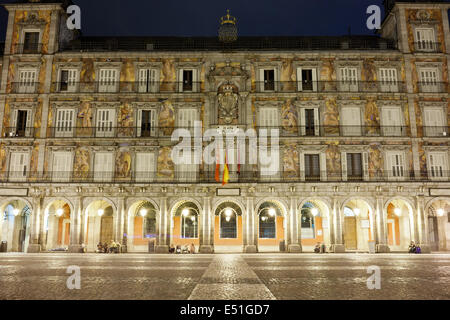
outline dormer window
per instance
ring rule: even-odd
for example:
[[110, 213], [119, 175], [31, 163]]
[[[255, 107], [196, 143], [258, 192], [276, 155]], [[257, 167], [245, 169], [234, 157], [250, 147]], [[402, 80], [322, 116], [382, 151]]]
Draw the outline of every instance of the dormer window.
[[436, 46], [435, 33], [433, 28], [417, 28], [415, 34], [416, 46], [416, 50], [421, 51], [434, 51], [436, 50]]
[[39, 44], [40, 32], [34, 32], [36, 31], [31, 32], [25, 31], [24, 36], [23, 49], [21, 53], [27, 54], [31, 54], [38, 53], [39, 49]]

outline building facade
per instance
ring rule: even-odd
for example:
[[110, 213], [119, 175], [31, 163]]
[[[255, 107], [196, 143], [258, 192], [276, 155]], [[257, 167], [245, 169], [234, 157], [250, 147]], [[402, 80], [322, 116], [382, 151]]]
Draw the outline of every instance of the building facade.
[[[9, 13], [1, 70], [0, 99], [0, 240], [6, 241], [6, 250], [13, 252], [39, 252], [68, 247], [69, 252], [79, 252], [83, 245], [93, 253], [99, 242], [120, 241], [124, 252], [168, 252], [169, 247], [194, 243], [200, 252], [262, 252], [266, 251], [311, 252], [316, 242], [325, 243], [332, 252], [369, 251], [369, 243], [374, 243], [378, 252], [406, 252], [411, 241], [419, 244], [424, 252], [450, 249], [449, 59], [450, 55], [449, 3], [385, 1], [388, 13], [377, 36], [260, 38], [245, 37], [229, 42], [213, 38], [88, 38], [66, 28], [66, 3], [34, 0], [4, 5]], [[241, 130], [279, 129], [279, 167], [266, 163], [238, 163], [251, 155], [248, 146], [244, 152], [230, 144], [226, 147], [231, 181], [224, 186], [216, 180], [216, 171], [223, 175], [224, 165], [190, 162], [180, 165], [171, 156], [178, 139], [172, 138], [176, 129], [184, 128], [184, 133], [193, 133], [196, 120], [202, 123], [202, 133], [211, 128], [223, 135]], [[236, 20], [227, 14], [222, 20], [222, 27], [235, 27]], [[201, 151], [208, 147], [206, 139], [200, 142]]]

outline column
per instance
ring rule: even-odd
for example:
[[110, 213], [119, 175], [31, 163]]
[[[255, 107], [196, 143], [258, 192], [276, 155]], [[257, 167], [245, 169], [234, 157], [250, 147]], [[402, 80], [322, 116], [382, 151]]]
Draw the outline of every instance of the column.
[[28, 248], [28, 253], [39, 253], [41, 250], [41, 246], [39, 242], [40, 230], [40, 220], [43, 204], [43, 199], [39, 196], [41, 195], [36, 195], [38, 196], [33, 197], [33, 212], [31, 225], [30, 242]]
[[388, 245], [387, 233], [386, 227], [387, 229], [386, 218], [385, 213], [383, 209], [383, 198], [376, 198], [376, 213], [375, 217], [376, 233], [377, 253], [387, 253], [391, 251]]
[[416, 209], [417, 231], [418, 233], [415, 239], [419, 245], [422, 253], [431, 253], [431, 248], [429, 244], [428, 234], [427, 229], [428, 231], [428, 225], [424, 208], [425, 208], [423, 196], [416, 196]]
[[244, 248], [244, 252], [247, 253], [256, 253], [257, 251], [257, 226], [255, 223], [254, 201], [253, 197], [248, 197], [250, 198], [247, 198], [246, 226], [247, 236], [247, 243], [245, 247]]
[[118, 198], [117, 205], [118, 212], [117, 217], [117, 226], [115, 240], [117, 242], [122, 242], [122, 250], [125, 249], [126, 251], [126, 247], [123, 246], [123, 242], [124, 234], [127, 232], [124, 232], [124, 227], [125, 221], [124, 223], [125, 217], [125, 199], [123, 198]]
[[80, 198], [76, 198], [74, 202], [74, 207], [73, 212], [70, 213], [70, 237], [69, 252], [72, 253], [78, 253], [82, 252], [81, 249], [82, 248], [81, 243], [80, 235], [81, 231], [80, 225], [81, 221], [81, 203]]
[[343, 227], [342, 214], [340, 206], [338, 199], [334, 198], [333, 201], [332, 208], [334, 223], [334, 228], [335, 242], [332, 247], [333, 247], [333, 252], [336, 253], [341, 253], [345, 252], [345, 246], [343, 243], [343, 231], [344, 233]]
[[87, 248], [87, 246], [86, 241], [87, 243], [87, 239], [85, 239], [87, 226], [86, 224], [87, 222], [87, 213], [83, 205], [83, 202], [84, 198], [82, 197], [80, 197], [78, 201], [79, 201], [79, 210], [80, 224], [79, 222], [80, 228], [79, 226], [80, 232], [79, 240], [80, 245], [86, 245]]
[[201, 225], [202, 225], [201, 232], [200, 245], [199, 252], [204, 253], [214, 253], [213, 241], [214, 237], [213, 230], [214, 230], [213, 225], [211, 222], [215, 215], [211, 211], [211, 200], [208, 196], [203, 199], [203, 211]]
[[298, 253], [302, 252], [301, 239], [300, 240], [297, 234], [298, 226], [298, 219], [297, 202], [295, 197], [291, 197], [290, 200], [289, 217], [290, 215], [288, 227], [289, 231], [288, 242], [288, 252], [293, 253]]
[[[122, 229], [122, 252], [124, 253], [128, 252], [127, 244], [128, 240], [128, 232], [129, 214], [129, 210], [124, 210], [123, 222]], [[126, 202], [126, 201], [124, 198], [124, 206]], [[158, 228], [159, 227], [157, 225], [156, 228]], [[158, 229], [157, 230], [156, 229], [158, 235]], [[154, 245], [157, 245], [157, 241], [156, 244]]]
[[167, 209], [167, 198], [163, 196], [160, 200], [160, 216], [159, 223], [160, 227], [159, 238], [158, 244], [155, 249], [157, 253], [168, 253], [171, 235], [171, 217], [169, 217], [170, 214]]

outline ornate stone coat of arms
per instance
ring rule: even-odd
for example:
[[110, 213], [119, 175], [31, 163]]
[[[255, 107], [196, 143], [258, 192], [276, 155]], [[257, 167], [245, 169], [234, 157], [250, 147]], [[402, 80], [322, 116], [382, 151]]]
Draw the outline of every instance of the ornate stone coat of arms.
[[238, 105], [239, 97], [237, 93], [233, 92], [233, 86], [225, 86], [223, 89], [223, 93], [218, 94], [219, 110], [219, 121], [225, 124], [233, 124], [234, 120], [238, 119]]

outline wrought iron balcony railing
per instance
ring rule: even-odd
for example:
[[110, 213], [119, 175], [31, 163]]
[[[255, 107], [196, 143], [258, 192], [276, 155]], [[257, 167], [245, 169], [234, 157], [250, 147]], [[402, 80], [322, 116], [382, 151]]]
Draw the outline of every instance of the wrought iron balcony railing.
[[450, 127], [448, 126], [423, 126], [423, 133], [424, 137], [435, 137], [440, 138], [438, 137], [449, 138], [450, 136]]
[[7, 127], [5, 128], [4, 129], [4, 138], [34, 138], [35, 136], [35, 128], [33, 127], [17, 128], [19, 127]]
[[442, 52], [441, 48], [441, 44], [437, 42], [421, 41], [423, 42], [415, 42], [414, 45], [415, 51], [422, 52], [438, 53]]
[[[60, 172], [50, 171], [43, 174], [36, 174], [25, 170], [18, 172], [8, 172], [0, 173], [0, 183], [42, 183], [65, 184], [69, 183], [78, 184], [82, 183], [89, 184], [195, 184], [203, 183], [212, 184], [221, 183], [215, 180], [215, 171], [210, 171], [174, 172], [168, 176], [162, 176], [155, 171], [143, 172], [138, 172], [132, 171], [123, 175], [116, 172], [80, 172], [76, 171], [64, 172]], [[242, 171], [239, 173], [235, 171], [230, 171], [230, 184], [237, 183], [315, 183], [338, 182], [357, 183], [380, 182], [450, 182], [450, 172], [444, 170], [425, 172], [415, 172], [407, 170], [402, 170], [403, 174], [399, 176], [398, 171], [388, 171], [384, 170], [374, 171], [370, 171], [368, 177], [352, 176], [344, 178], [340, 173], [334, 173], [320, 172], [320, 175], [315, 175], [309, 176], [303, 172], [287, 171], [274, 173], [269, 175], [264, 175], [259, 171]]]
[[149, 83], [137, 81], [132, 82], [118, 81], [99, 81], [95, 82], [60, 82], [52, 83], [51, 90], [52, 93], [140, 93], [144, 94], [161, 93], [196, 93], [201, 91], [202, 82], [157, 82]]
[[34, 94], [38, 92], [39, 82], [13, 82], [11, 88], [12, 93], [23, 94]]
[[42, 51], [42, 43], [21, 43], [17, 44], [12, 45], [12, 53], [15, 54], [40, 54]]
[[404, 82], [394, 81], [390, 82], [376, 81], [263, 81], [259, 82], [255, 82], [255, 88], [256, 92], [376, 92], [399, 93], [406, 92], [406, 87]]
[[444, 82], [438, 82], [430, 81], [424, 82], [426, 81], [420, 81], [422, 82], [418, 82], [419, 90], [419, 92], [424, 93], [448, 93], [448, 84]]

